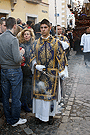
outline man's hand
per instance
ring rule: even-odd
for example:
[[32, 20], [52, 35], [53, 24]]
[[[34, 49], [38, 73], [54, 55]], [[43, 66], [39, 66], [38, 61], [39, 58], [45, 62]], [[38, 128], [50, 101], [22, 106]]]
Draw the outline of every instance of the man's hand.
[[44, 66], [46, 65], [36, 65], [35, 68], [40, 71], [44, 70], [42, 69], [47, 67]]
[[25, 62], [25, 58], [23, 56], [22, 59], [21, 64]]
[[80, 49], [83, 51], [83, 48]]
[[20, 52], [23, 56], [25, 53], [25, 49], [21, 47], [19, 47], [20, 51]]

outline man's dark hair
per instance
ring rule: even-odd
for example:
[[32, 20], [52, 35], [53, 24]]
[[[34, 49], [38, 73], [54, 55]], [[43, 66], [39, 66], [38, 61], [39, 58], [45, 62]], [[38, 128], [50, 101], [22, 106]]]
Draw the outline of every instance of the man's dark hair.
[[11, 30], [16, 23], [16, 19], [12, 17], [9, 17], [6, 21], [6, 25], [7, 29], [10, 29]]
[[52, 26], [52, 23], [49, 24]]
[[49, 28], [50, 27], [50, 23], [47, 19], [43, 19], [40, 23], [40, 27], [42, 24], [46, 24]]
[[2, 26], [2, 22], [3, 22], [0, 18], [0, 23]]
[[23, 23], [22, 22], [22, 26], [25, 26], [27, 24]]
[[34, 32], [36, 33], [37, 32], [41, 32], [40, 29], [40, 23], [38, 23], [34, 25]]
[[17, 24], [20, 24], [21, 23], [21, 19], [19, 18], [17, 18]]
[[4, 19], [0, 19], [0, 23], [2, 26], [4, 20], [6, 23], [6, 18]]
[[[54, 28], [54, 30], [56, 30], [56, 26]], [[56, 25], [59, 26], [62, 27], [60, 25]]]
[[88, 29], [89, 27], [90, 26], [86, 26], [85, 29]]
[[30, 26], [31, 26], [32, 22], [33, 21], [27, 21], [26, 24]]

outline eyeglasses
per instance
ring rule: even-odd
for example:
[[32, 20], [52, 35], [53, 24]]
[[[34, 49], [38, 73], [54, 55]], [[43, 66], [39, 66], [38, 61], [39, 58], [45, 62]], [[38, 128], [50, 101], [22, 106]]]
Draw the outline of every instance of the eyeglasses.
[[49, 27], [45, 26], [44, 27], [40, 27], [41, 29], [45, 28], [45, 29]]

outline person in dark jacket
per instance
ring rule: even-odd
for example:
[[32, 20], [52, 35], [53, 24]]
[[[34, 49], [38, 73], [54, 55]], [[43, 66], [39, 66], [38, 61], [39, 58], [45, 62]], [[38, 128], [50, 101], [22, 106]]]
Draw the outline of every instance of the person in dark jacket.
[[27, 21], [26, 23], [26, 27], [29, 28], [31, 28], [32, 21]]
[[31, 97], [32, 93], [32, 74], [31, 70], [28, 65], [29, 59], [29, 55], [30, 49], [33, 43], [35, 38], [34, 33], [32, 28], [28, 29], [29, 28], [26, 28], [21, 32], [20, 37], [20, 47], [24, 48], [25, 49], [25, 53], [24, 55], [25, 61], [23, 67], [22, 65], [23, 77], [23, 82], [22, 93], [21, 100], [22, 104], [22, 108], [27, 112], [31, 112], [30, 108], [28, 106], [29, 104], [32, 108], [32, 101]]
[[34, 25], [34, 27], [35, 39], [39, 39], [40, 35], [41, 36], [40, 23], [38, 23]]

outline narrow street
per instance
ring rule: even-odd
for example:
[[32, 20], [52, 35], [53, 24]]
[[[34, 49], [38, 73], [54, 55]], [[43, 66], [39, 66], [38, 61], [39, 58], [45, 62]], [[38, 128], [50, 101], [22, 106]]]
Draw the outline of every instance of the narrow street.
[[65, 102], [64, 106], [60, 108], [59, 112], [54, 118], [54, 124], [52, 125], [48, 125], [48, 123], [41, 122], [43, 123], [37, 124], [35, 122], [35, 118], [33, 114], [31, 113], [25, 113], [22, 109], [21, 116], [23, 118], [27, 118], [28, 122], [26, 124], [17, 126], [18, 127], [13, 127], [9, 125], [6, 124], [4, 115], [1, 116], [0, 121], [0, 135], [33, 135], [68, 135], [89, 135], [90, 133], [90, 92], [90, 68], [86, 68], [85, 64], [84, 63], [84, 59], [83, 55], [79, 54], [75, 55], [76, 53], [76, 52], [71, 50], [69, 58], [70, 59], [68, 62], [69, 76], [65, 81]]
[[[68, 101], [68, 103], [66, 109], [66, 115], [63, 117], [62, 122], [57, 133], [57, 135], [86, 135], [90, 135], [90, 95], [90, 67], [88, 68], [86, 68], [85, 64], [84, 66], [83, 55], [74, 55], [69, 62], [69, 74], [71, 78], [72, 74], [75, 79], [74, 78], [74, 83], [71, 96], [70, 97]], [[69, 104], [72, 102], [72, 98], [73, 94], [74, 94], [75, 96], [72, 106]]]

